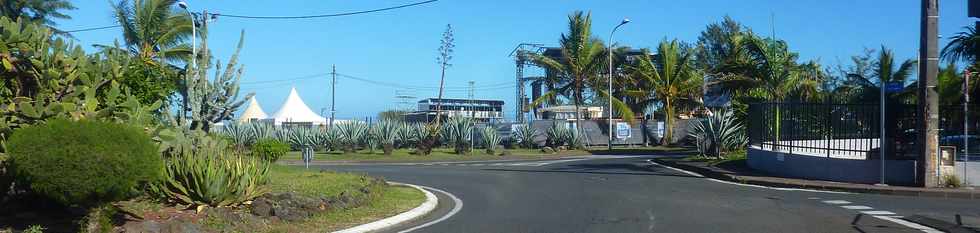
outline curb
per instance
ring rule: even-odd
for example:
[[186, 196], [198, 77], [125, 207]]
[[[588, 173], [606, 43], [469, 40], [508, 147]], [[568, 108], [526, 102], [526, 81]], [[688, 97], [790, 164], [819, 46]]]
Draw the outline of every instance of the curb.
[[663, 165], [696, 173], [708, 178], [738, 183], [780, 188], [791, 188], [843, 192], [875, 194], [921, 197], [950, 198], [980, 200], [980, 193], [974, 192], [943, 190], [925, 190], [903, 189], [890, 189], [874, 187], [851, 187], [839, 185], [805, 184], [751, 179], [747, 179], [737, 175], [732, 175], [720, 173], [712, 170], [696, 166], [688, 165], [655, 158], [651, 160]]
[[380, 231], [399, 224], [415, 220], [428, 214], [435, 210], [439, 199], [432, 193], [418, 186], [410, 184], [394, 182], [388, 182], [389, 184], [394, 185], [411, 187], [423, 192], [426, 197], [426, 201], [414, 208], [410, 210], [391, 217], [386, 218], [369, 223], [364, 224], [338, 231], [334, 231], [334, 233], [354, 233], [373, 232]]

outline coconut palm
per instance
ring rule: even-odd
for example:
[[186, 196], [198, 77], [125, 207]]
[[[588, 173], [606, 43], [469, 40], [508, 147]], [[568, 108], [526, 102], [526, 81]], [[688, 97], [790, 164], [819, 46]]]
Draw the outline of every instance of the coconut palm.
[[53, 27], [57, 24], [52, 19], [71, 19], [71, 17], [61, 12], [65, 10], [72, 10], [76, 9], [70, 1], [64, 0], [5, 0], [0, 5], [0, 16], [9, 18], [15, 20], [18, 18], [23, 18], [46, 25], [56, 33], [64, 32]]
[[[564, 96], [570, 99], [575, 106], [576, 111], [575, 115], [576, 121], [580, 120], [581, 106], [584, 101], [584, 92], [590, 88], [596, 94], [612, 101], [615, 109], [625, 116], [632, 116], [633, 112], [621, 100], [614, 98], [609, 99], [605, 89], [605, 80], [601, 81], [600, 73], [605, 68], [607, 54], [602, 41], [591, 34], [591, 14], [577, 11], [568, 16], [568, 33], [562, 35], [560, 42], [561, 56], [556, 58], [538, 54], [531, 55], [531, 60], [536, 64], [556, 72], [558, 80], [549, 81], [549, 86], [554, 85], [549, 91], [533, 101], [532, 106], [537, 106], [555, 99], [559, 96]], [[623, 117], [628, 120], [632, 120], [632, 117]], [[594, 87], [594, 85], [602, 85], [602, 87]]]
[[[123, 37], [128, 50], [147, 64], [162, 65], [164, 60], [172, 62], [189, 60], [192, 48], [186, 42], [192, 34], [192, 21], [190, 16], [174, 9], [175, 0], [127, 0], [122, 0], [113, 6], [115, 18], [123, 31]], [[206, 35], [199, 34], [202, 38]]]
[[[699, 94], [701, 89], [702, 79], [698, 72], [692, 68], [691, 52], [682, 48], [677, 40], [663, 41], [659, 44], [656, 55], [640, 56], [639, 61], [628, 69], [633, 77], [647, 86], [641, 89], [651, 90], [662, 104], [665, 115], [665, 125], [672, 126], [674, 122], [676, 104], [679, 100], [688, 99]], [[672, 142], [673, 136], [673, 127], [666, 127], [664, 142]]]
[[[851, 73], [847, 74], [851, 85], [858, 90], [857, 96], [853, 97], [858, 101], [873, 102], [877, 102], [880, 97], [880, 91], [881, 83], [894, 82], [898, 82], [905, 85], [912, 73], [916, 62], [908, 58], [896, 67], [892, 51], [882, 46], [877, 58], [873, 64], [873, 67], [868, 74], [864, 73]], [[909, 90], [915, 87], [910, 84], [905, 88]], [[877, 82], [873, 81], [877, 78]], [[911, 91], [906, 92], [911, 94]]]
[[976, 33], [976, 29], [968, 26], [964, 27], [964, 31], [960, 32], [953, 36], [948, 44], [941, 50], [941, 58], [949, 62], [964, 61], [971, 64], [977, 62], [977, 54], [980, 53], [980, 37]]

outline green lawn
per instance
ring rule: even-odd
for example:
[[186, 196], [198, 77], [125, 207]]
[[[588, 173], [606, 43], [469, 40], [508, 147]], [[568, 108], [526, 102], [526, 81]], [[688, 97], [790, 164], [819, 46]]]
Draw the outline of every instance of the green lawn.
[[[486, 154], [484, 150], [476, 150], [469, 154], [465, 155], [458, 155], [454, 153], [452, 149], [443, 148], [433, 149], [432, 154], [423, 156], [411, 154], [411, 149], [400, 149], [393, 151], [392, 155], [384, 155], [381, 150], [376, 150], [372, 153], [368, 151], [364, 150], [353, 153], [343, 153], [338, 151], [324, 152], [317, 152], [314, 156], [314, 161], [359, 161], [382, 162], [410, 162], [433, 161], [471, 161], [494, 160], [517, 159], [539, 159], [556, 158], [564, 156], [589, 155], [589, 151], [575, 150], [570, 150], [564, 151], [554, 154], [546, 154], [537, 149], [515, 149], [507, 150], [512, 154], [504, 156]], [[301, 154], [297, 151], [291, 151], [280, 160], [295, 161], [301, 161]]]
[[[418, 206], [425, 200], [424, 194], [413, 188], [398, 186], [389, 186], [384, 188], [380, 196], [366, 205], [343, 211], [334, 211], [318, 214], [306, 220], [297, 222], [281, 222], [270, 224], [263, 232], [330, 232], [374, 221], [402, 213]], [[317, 195], [336, 195], [346, 190], [356, 190], [369, 181], [368, 177], [350, 173], [341, 173], [328, 171], [308, 170], [293, 166], [273, 165], [272, 170], [271, 188], [275, 192], [295, 191], [302, 194]]]

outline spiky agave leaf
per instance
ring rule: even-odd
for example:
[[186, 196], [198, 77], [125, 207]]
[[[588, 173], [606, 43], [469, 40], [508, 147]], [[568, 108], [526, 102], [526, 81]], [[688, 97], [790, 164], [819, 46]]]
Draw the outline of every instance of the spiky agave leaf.
[[447, 144], [453, 145], [457, 154], [465, 154], [469, 149], [474, 128], [474, 122], [471, 118], [461, 117], [452, 117], [443, 125], [442, 134]]
[[496, 128], [491, 126], [485, 126], [481, 131], [482, 143], [489, 154], [494, 153], [497, 149], [502, 140], [502, 138], [499, 134]]
[[747, 143], [747, 137], [745, 133], [744, 128], [737, 120], [732, 112], [727, 110], [717, 110], [713, 116], [706, 117], [693, 122], [690, 127], [692, 134], [695, 139], [696, 145], [699, 152], [702, 156], [713, 157], [720, 157], [726, 152], [736, 150], [744, 147]]
[[535, 148], [536, 144], [533, 139], [539, 134], [536, 129], [527, 124], [521, 124], [514, 127], [514, 131], [512, 133], [512, 137], [516, 143], [518, 143], [522, 148], [526, 148], [530, 149]]
[[368, 135], [368, 125], [362, 122], [352, 121], [345, 121], [347, 122], [342, 122], [335, 125], [338, 131], [340, 144], [344, 147], [345, 151], [351, 152], [364, 142], [365, 139]]

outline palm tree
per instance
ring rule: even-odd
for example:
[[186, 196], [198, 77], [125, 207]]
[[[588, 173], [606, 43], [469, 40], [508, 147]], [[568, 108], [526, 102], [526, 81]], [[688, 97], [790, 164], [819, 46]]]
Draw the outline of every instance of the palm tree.
[[52, 29], [55, 33], [63, 33], [63, 31], [53, 28], [56, 24], [52, 19], [71, 19], [71, 17], [61, 12], [65, 10], [72, 10], [76, 9], [71, 2], [64, 0], [4, 0], [0, 5], [0, 16], [11, 18], [13, 20], [20, 18], [25, 18], [45, 25]]
[[[912, 73], [916, 62], [910, 59], [906, 59], [896, 68], [893, 52], [882, 45], [877, 58], [869, 74], [857, 73], [850, 73], [846, 75], [851, 79], [851, 85], [858, 89], [856, 99], [860, 101], [873, 102], [879, 99], [881, 84], [891, 82], [898, 82], [905, 85]], [[910, 84], [906, 86], [906, 93], [911, 93], [911, 88], [914, 88], [914, 85]], [[878, 82], [874, 82], [872, 78], [876, 78]], [[866, 77], [870, 75], [874, 77]]]
[[[614, 108], [624, 116], [630, 116], [634, 115], [628, 106], [618, 99], [609, 97], [604, 88], [593, 88], [597, 85], [604, 85], [606, 81], [599, 81], [602, 71], [605, 66], [607, 52], [601, 40], [591, 35], [591, 14], [577, 11], [568, 16], [568, 34], [563, 34], [560, 40], [561, 48], [561, 57], [554, 58], [538, 54], [531, 55], [531, 60], [538, 65], [550, 70], [556, 72], [558, 80], [552, 80], [547, 84], [556, 86], [533, 101], [532, 106], [538, 106], [545, 102], [553, 101], [557, 96], [567, 96], [574, 103], [576, 111], [575, 115], [576, 121], [580, 120], [581, 105], [584, 101], [584, 94], [586, 89], [590, 89], [600, 96], [605, 97], [613, 102]], [[632, 117], [624, 117], [624, 119], [632, 120]]]
[[692, 53], [688, 50], [681, 49], [680, 43], [676, 40], [663, 41], [659, 44], [656, 55], [642, 55], [636, 64], [628, 68], [632, 76], [644, 85], [640, 90], [650, 90], [663, 105], [666, 126], [664, 141], [669, 144], [673, 138], [673, 119], [676, 115], [675, 108], [677, 101], [683, 99], [690, 99], [700, 93], [702, 81], [701, 75], [692, 67]]
[[[147, 64], [163, 66], [164, 61], [189, 63], [189, 56], [192, 52], [190, 46], [186, 42], [192, 33], [191, 17], [174, 9], [175, 0], [133, 0], [132, 4], [127, 0], [121, 0], [114, 6], [114, 15], [123, 30], [123, 37], [128, 50]], [[199, 33], [203, 39], [204, 34]]]
[[960, 32], [953, 36], [948, 44], [941, 50], [941, 57], [948, 62], [963, 61], [973, 64], [977, 62], [977, 54], [980, 53], [980, 37], [976, 33], [976, 29], [968, 26], [963, 28], [965, 31]]

